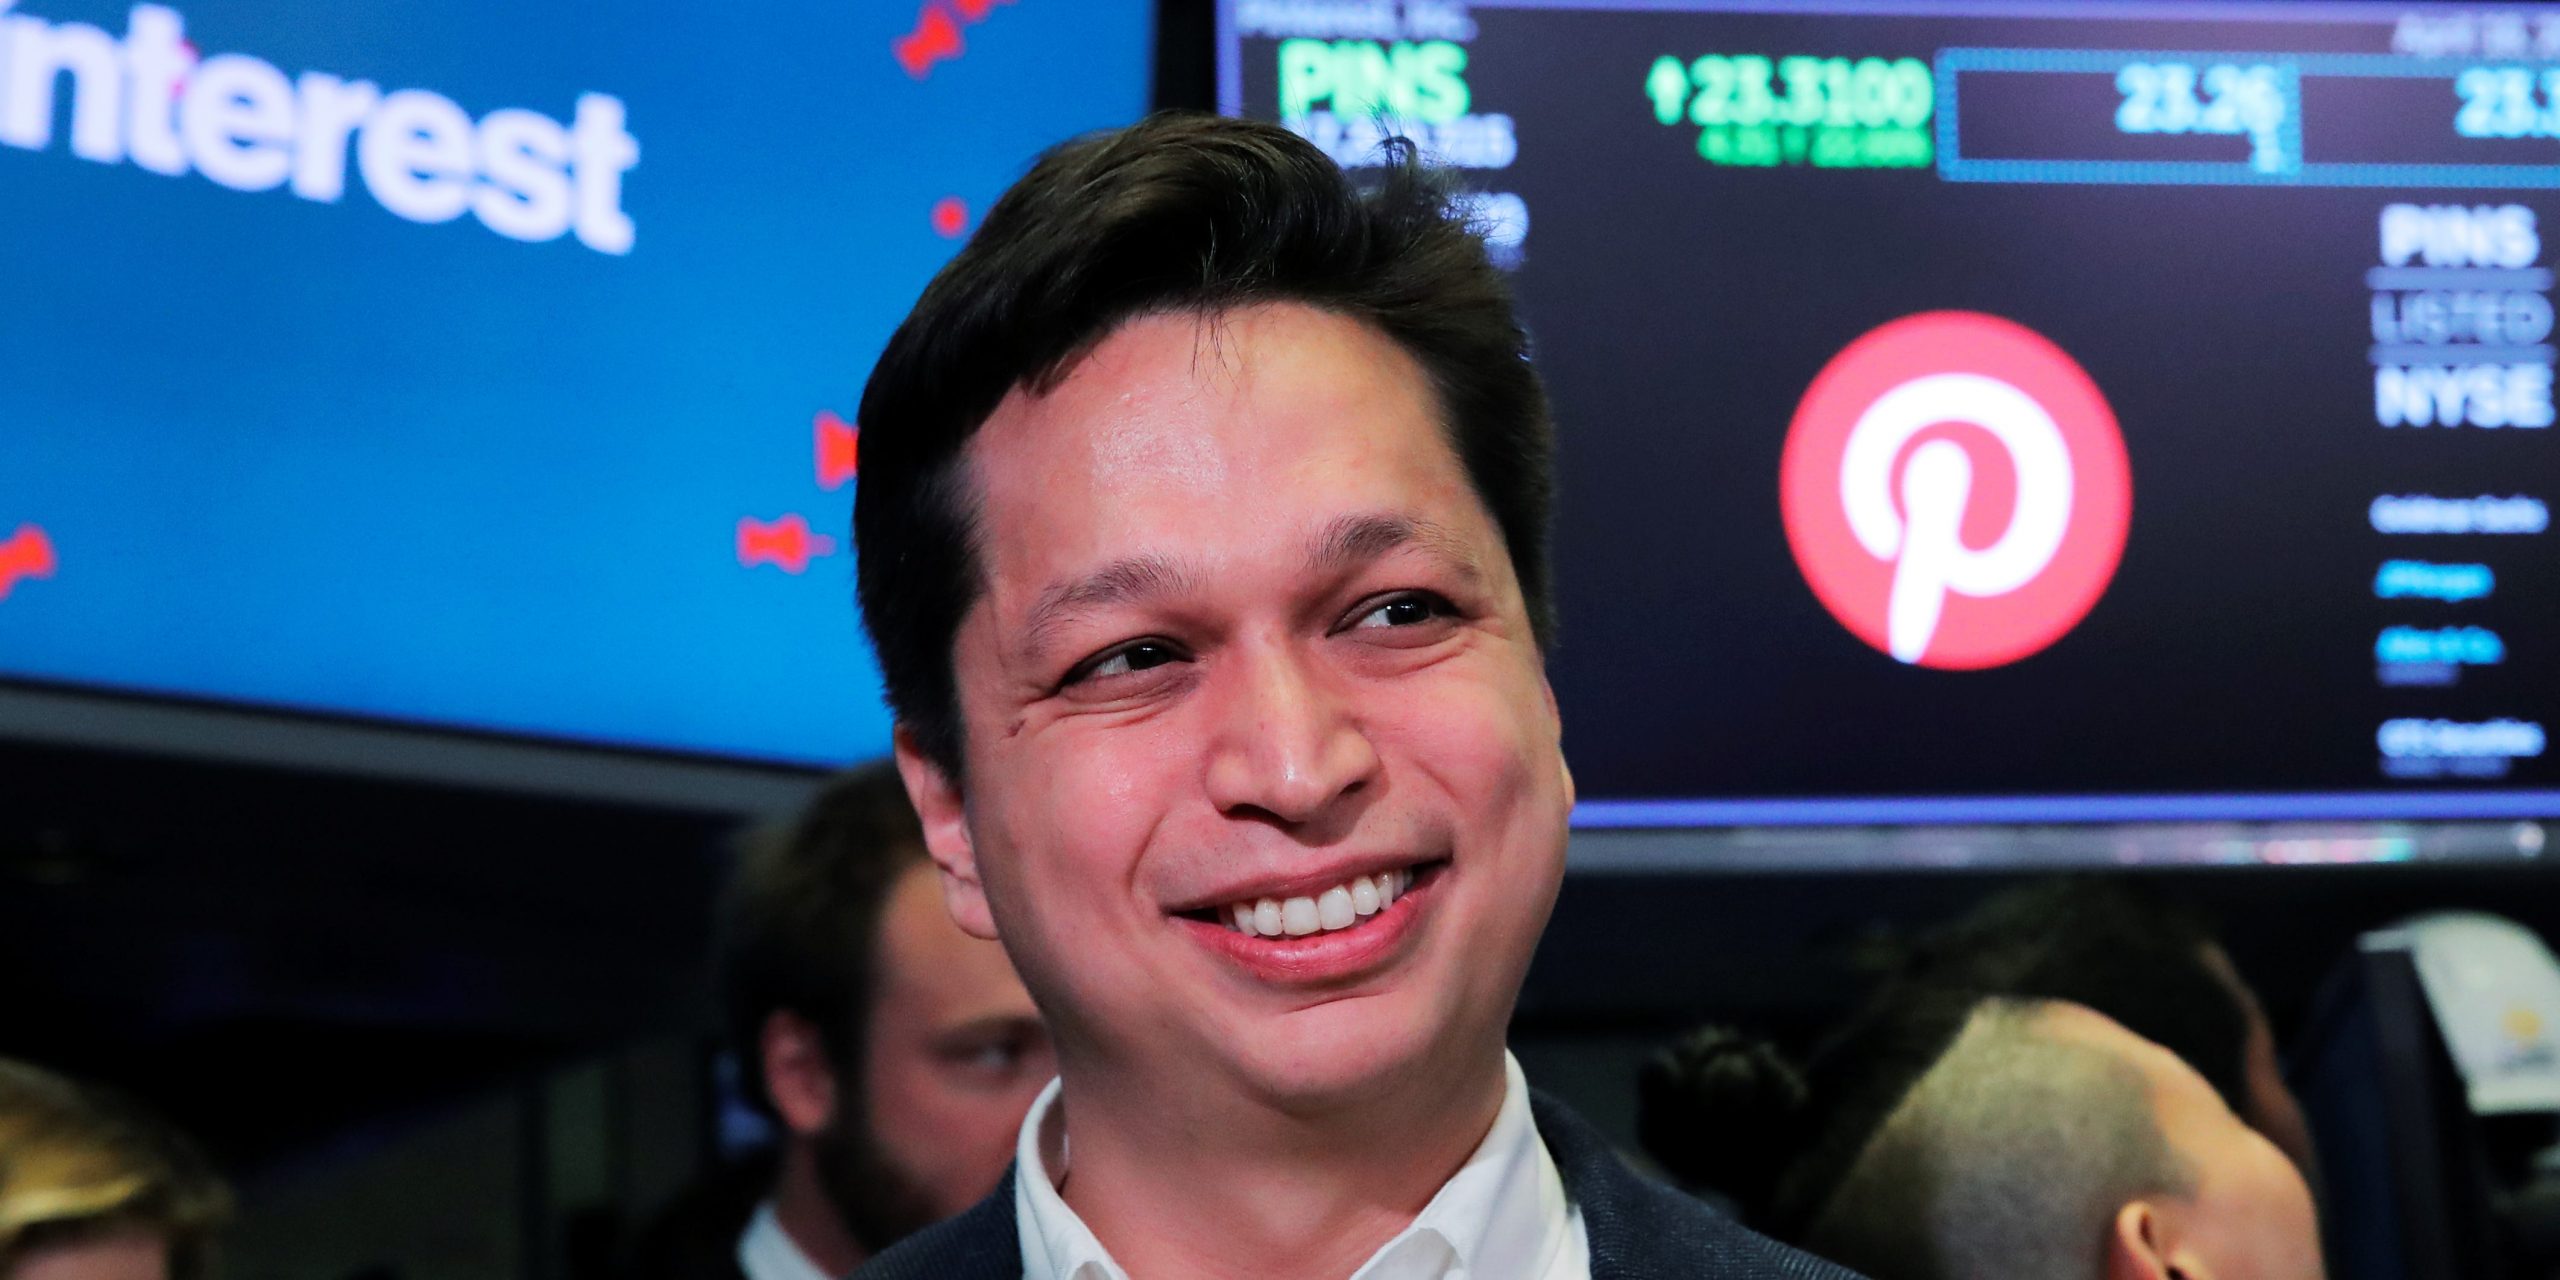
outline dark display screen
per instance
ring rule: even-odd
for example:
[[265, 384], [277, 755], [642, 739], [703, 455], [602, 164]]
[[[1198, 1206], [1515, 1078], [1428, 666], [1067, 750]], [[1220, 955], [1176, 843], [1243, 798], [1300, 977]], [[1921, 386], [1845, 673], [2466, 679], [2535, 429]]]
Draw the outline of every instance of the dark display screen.
[[2548, 512], [2560, 489], [2552, 394], [2554, 240], [2560, 240], [2560, 8], [2440, 9], [2327, 5], [1751, 8], [1593, 3], [1227, 4], [1221, 19], [1225, 107], [1285, 122], [1351, 166], [1378, 164], [1377, 139], [1403, 132], [1464, 175], [1496, 256], [1511, 267], [1560, 427], [1558, 689], [1586, 825], [2207, 819], [2543, 817], [2560, 812], [2560, 775], [2545, 730], [2560, 714], [2560, 563]]

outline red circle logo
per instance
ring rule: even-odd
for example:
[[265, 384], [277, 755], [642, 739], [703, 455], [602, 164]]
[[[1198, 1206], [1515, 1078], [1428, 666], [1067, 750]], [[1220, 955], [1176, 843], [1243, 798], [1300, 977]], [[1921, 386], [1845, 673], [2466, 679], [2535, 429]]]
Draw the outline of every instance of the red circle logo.
[[2072, 358], [2046, 338], [2012, 321], [1981, 313], [1947, 311], [1905, 316], [1861, 336], [1830, 361], [1813, 380], [1791, 423], [1781, 466], [1781, 509], [1791, 550], [1817, 597], [1845, 627], [1871, 646], [1905, 663], [1968, 671], [2008, 664], [2045, 649], [2071, 630], [2103, 595], [2119, 563], [2131, 517], [2130, 469], [2116, 418], [2095, 384]]

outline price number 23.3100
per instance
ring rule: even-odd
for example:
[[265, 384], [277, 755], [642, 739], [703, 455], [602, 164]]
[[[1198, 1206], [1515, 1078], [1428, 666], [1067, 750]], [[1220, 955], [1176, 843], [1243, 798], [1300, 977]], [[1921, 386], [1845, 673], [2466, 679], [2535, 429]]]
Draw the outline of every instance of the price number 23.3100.
[[1666, 55], [1653, 62], [1644, 85], [1658, 123], [1668, 126], [1686, 122], [1700, 127], [1699, 155], [1715, 164], [1766, 165], [1809, 163], [1819, 167], [1916, 167], [1931, 161], [1930, 139], [1924, 130], [1934, 110], [1934, 86], [1929, 66], [1913, 58], [1778, 57], [1744, 54], [1703, 56], [1686, 62]]
[[1768, 124], [1845, 127], [1916, 127], [1930, 119], [1934, 91], [1928, 67], [1915, 59], [1783, 57], [1707, 55], [1686, 64], [1668, 56], [1657, 60], [1645, 82], [1659, 121], [1667, 126], [1685, 118], [1693, 124], [1753, 126]]

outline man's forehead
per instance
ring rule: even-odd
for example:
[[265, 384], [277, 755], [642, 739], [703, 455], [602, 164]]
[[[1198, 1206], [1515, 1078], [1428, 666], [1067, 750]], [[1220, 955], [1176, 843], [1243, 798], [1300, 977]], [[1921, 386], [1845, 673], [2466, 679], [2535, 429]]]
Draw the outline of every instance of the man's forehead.
[[982, 562], [1009, 611], [1034, 609], [1059, 593], [1125, 595], [1134, 586], [1166, 587], [1224, 555], [1324, 559], [1310, 548], [1411, 540], [1450, 553], [1494, 532], [1439, 421], [1436, 398], [1419, 366], [1388, 338], [1359, 322], [1303, 306], [1279, 305], [1231, 313], [1216, 325], [1215, 351], [1202, 355], [1211, 321], [1189, 314], [1140, 317], [1116, 332], [1064, 380], [1043, 394], [1017, 389], [972, 439], [968, 475], [977, 496]]
[[1000, 991], [1011, 983], [1011, 971], [998, 944], [966, 934], [945, 908], [940, 877], [931, 861], [920, 859], [900, 872], [884, 902], [875, 945], [875, 959], [887, 983], [927, 991], [963, 991], [992, 987]]
[[921, 856], [900, 867], [883, 896], [876, 933], [876, 950], [882, 954], [937, 946], [946, 941], [945, 935], [960, 932], [943, 908], [940, 881], [933, 862]]
[[973, 471], [1002, 472], [1009, 460], [1030, 456], [1053, 468], [1071, 462], [1096, 478], [1110, 480], [1150, 473], [1205, 482], [1221, 479], [1220, 465], [1253, 445], [1282, 454], [1324, 441], [1318, 428], [1350, 418], [1374, 426], [1392, 422], [1441, 428], [1436, 394], [1423, 367], [1393, 339], [1362, 321], [1303, 304], [1270, 303], [1218, 312], [1154, 312], [1125, 321], [1045, 385], [1013, 387], [967, 446]]

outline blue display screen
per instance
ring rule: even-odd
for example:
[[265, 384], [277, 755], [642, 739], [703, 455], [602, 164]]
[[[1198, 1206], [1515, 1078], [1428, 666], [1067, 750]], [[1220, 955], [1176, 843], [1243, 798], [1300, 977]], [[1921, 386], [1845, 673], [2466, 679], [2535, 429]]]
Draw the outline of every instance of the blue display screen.
[[1144, 0], [914, 0], [750, 6], [461, 3], [147, 5], [0, 1], [0, 676], [628, 746], [788, 762], [837, 763], [886, 750], [878, 672], [857, 625], [847, 528], [859, 442], [850, 418], [873, 359], [926, 281], [1035, 152], [1076, 132], [1132, 121], [1145, 109], [1153, 7]]

